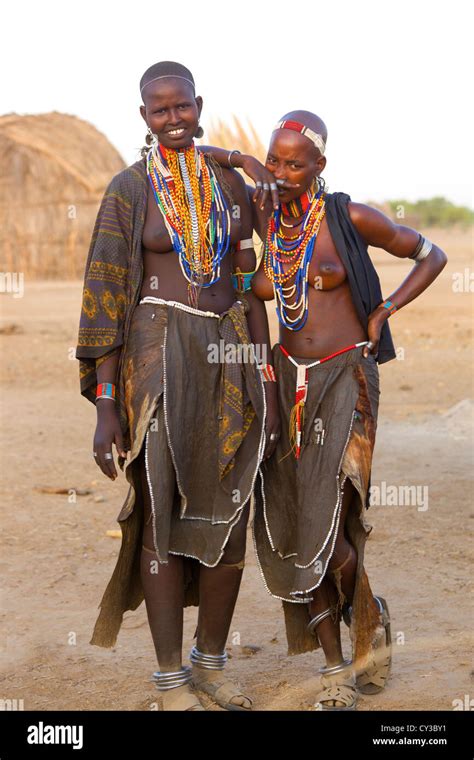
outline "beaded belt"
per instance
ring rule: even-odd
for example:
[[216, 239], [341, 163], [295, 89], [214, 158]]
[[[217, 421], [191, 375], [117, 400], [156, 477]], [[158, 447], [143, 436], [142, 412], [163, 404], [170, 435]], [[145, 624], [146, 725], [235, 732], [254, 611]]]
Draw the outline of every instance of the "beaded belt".
[[[139, 301], [139, 305], [148, 303], [157, 304], [162, 304], [174, 307], [180, 309], [189, 313], [201, 316], [212, 317], [219, 319], [222, 315], [213, 312], [200, 310], [183, 303], [150, 296], [146, 296]], [[239, 299], [234, 303], [242, 303]]]
[[163, 304], [178, 308], [186, 312], [202, 316], [219, 318], [219, 315], [214, 312], [204, 311], [195, 308], [179, 302], [167, 300], [158, 297], [146, 296], [140, 300], [139, 304], [151, 303], [154, 304]]
[[300, 458], [303, 423], [304, 406], [307, 398], [308, 386], [308, 370], [313, 367], [323, 363], [339, 355], [359, 347], [367, 345], [368, 341], [363, 341], [349, 346], [309, 364], [299, 364], [295, 360], [281, 344], [278, 345], [282, 352], [297, 368], [296, 391], [295, 403], [290, 415], [290, 427], [289, 436], [296, 459]]

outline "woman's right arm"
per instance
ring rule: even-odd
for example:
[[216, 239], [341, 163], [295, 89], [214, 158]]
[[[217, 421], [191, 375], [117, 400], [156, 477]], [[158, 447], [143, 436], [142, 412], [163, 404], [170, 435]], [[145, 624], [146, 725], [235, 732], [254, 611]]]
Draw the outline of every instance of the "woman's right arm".
[[234, 168], [241, 169], [254, 181], [256, 186], [253, 190], [252, 200], [255, 202], [259, 201], [262, 208], [270, 197], [274, 208], [277, 209], [279, 204], [278, 192], [275, 186], [270, 189], [270, 185], [274, 185], [275, 181], [273, 176], [259, 160], [253, 156], [231, 151], [214, 146], [209, 146], [199, 145], [199, 149], [206, 153], [211, 154], [218, 164], [223, 168]]
[[[94, 457], [97, 464], [105, 475], [112, 480], [116, 480], [117, 474], [114, 460], [105, 458], [105, 453], [112, 453], [112, 446], [114, 442], [119, 455], [126, 459], [126, 453], [124, 449], [122, 432], [116, 401], [106, 398], [96, 399], [97, 423], [93, 444], [93, 452], [98, 455]], [[117, 371], [121, 352], [120, 348], [97, 362], [96, 367], [97, 383], [117, 383]]]

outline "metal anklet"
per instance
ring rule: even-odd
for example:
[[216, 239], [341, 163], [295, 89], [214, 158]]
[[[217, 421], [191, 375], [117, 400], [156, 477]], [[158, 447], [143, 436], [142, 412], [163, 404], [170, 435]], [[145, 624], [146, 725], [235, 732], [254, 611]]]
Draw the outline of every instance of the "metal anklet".
[[155, 672], [152, 677], [158, 690], [163, 691], [182, 686], [190, 682], [191, 678], [191, 670], [190, 666], [183, 666], [180, 671], [172, 672]]
[[336, 611], [334, 607], [331, 607], [320, 613], [311, 620], [307, 627], [308, 631], [312, 634], [314, 634], [316, 628], [325, 618], [330, 616], [333, 617], [333, 615]]
[[318, 672], [323, 675], [328, 675], [335, 674], [344, 670], [352, 664], [352, 660], [348, 659], [349, 660], [343, 660], [343, 662], [337, 665], [329, 667], [325, 666], [318, 669]]
[[216, 670], [222, 670], [227, 662], [228, 656], [226, 651], [218, 655], [207, 654], [202, 652], [195, 646], [193, 646], [190, 656], [190, 660], [193, 664], [205, 669]]

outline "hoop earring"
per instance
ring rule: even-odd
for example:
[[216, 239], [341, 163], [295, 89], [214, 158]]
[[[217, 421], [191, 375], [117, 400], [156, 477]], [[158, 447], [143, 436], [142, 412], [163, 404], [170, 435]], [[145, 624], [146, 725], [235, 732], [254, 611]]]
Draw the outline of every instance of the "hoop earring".
[[203, 137], [204, 133], [204, 131], [202, 127], [198, 121], [198, 127], [195, 134], [195, 137], [198, 138], [198, 139]]
[[145, 140], [146, 144], [149, 146], [153, 146], [153, 147], [158, 144], [158, 138], [156, 134], [152, 132], [149, 126], [147, 128], [147, 134]]

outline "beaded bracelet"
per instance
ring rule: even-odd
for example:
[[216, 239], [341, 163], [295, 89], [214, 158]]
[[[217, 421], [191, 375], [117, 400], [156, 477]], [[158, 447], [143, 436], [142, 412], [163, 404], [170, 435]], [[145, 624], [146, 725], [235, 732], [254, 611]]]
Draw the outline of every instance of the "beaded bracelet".
[[397, 310], [397, 306], [391, 301], [389, 300], [385, 300], [381, 305], [389, 312], [389, 316], [390, 316]]
[[96, 394], [96, 402], [100, 398], [107, 398], [116, 401], [116, 386], [111, 383], [101, 383], [97, 385]]
[[276, 382], [276, 376], [275, 371], [273, 366], [269, 364], [262, 365], [258, 365], [258, 369], [262, 372], [262, 378], [264, 382]]
[[232, 283], [234, 288], [237, 292], [241, 294], [247, 292], [251, 289], [251, 281], [256, 271], [248, 272], [242, 272], [238, 267], [235, 272], [231, 276]]

